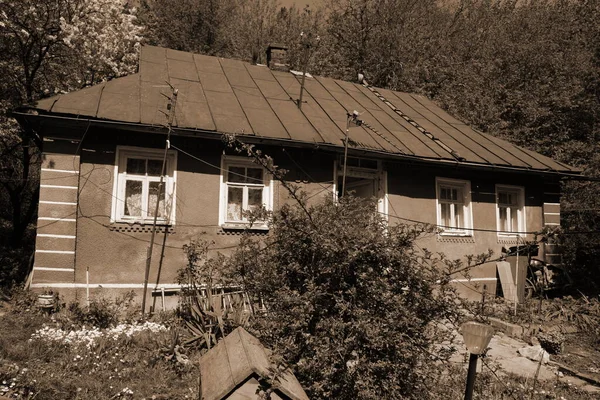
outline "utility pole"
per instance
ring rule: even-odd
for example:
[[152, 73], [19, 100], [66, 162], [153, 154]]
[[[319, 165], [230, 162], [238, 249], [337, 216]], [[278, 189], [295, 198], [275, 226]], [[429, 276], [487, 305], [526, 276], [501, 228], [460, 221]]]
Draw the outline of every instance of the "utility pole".
[[343, 197], [345, 194], [346, 177], [347, 171], [347, 159], [348, 147], [349, 131], [349, 127], [351, 115], [348, 113], [346, 117], [346, 125], [344, 143], [344, 160], [343, 158], [344, 163], [343, 167], [342, 184], [342, 191], [340, 197]]
[[349, 130], [351, 122], [357, 126], [361, 126], [364, 122], [358, 118], [359, 114], [355, 109], [352, 113], [347, 112], [346, 119], [346, 125], [344, 143], [344, 157], [343, 161], [344, 163], [343, 167], [342, 182], [342, 192], [340, 196], [341, 197], [345, 196], [345, 192], [347, 169], [347, 160], [349, 136]]
[[[178, 90], [169, 84], [172, 91], [171, 97], [166, 96], [169, 100], [167, 108], [167, 134], [162, 164], [161, 176], [159, 181], [157, 198], [154, 212], [153, 223], [149, 247], [147, 253], [142, 304], [142, 318], [144, 318], [145, 313], [149, 274], [152, 260], [152, 256], [157, 225], [159, 206], [160, 208], [160, 197], [163, 190], [164, 182], [166, 171], [168, 151], [170, 147], [170, 141], [178, 94]], [[165, 191], [165, 206], [166, 204], [166, 189]], [[165, 230], [168, 228], [166, 225]]]

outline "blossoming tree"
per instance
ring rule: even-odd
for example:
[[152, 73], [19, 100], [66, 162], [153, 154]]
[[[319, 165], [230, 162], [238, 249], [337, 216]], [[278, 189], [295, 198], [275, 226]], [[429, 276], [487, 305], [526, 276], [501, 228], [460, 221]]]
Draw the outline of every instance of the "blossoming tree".
[[1, 62], [9, 80], [20, 84], [24, 100], [31, 101], [45, 93], [68, 89], [95, 83], [100, 80], [122, 75], [132, 71], [137, 60], [136, 51], [141, 41], [142, 27], [135, 24], [135, 16], [128, 12], [125, 0], [3, 0], [0, 4], [0, 32], [2, 37], [0, 46], [6, 55]]
[[[137, 60], [137, 50], [142, 39], [143, 27], [138, 25], [132, 11], [128, 9], [126, 0], [0, 0], [0, 88], [0, 155], [0, 207], [3, 211], [0, 220], [8, 219], [10, 230], [1, 236], [11, 238], [7, 243], [0, 242], [0, 246], [9, 245], [13, 248], [22, 248], [27, 228], [35, 214], [37, 179], [36, 169], [38, 140], [31, 132], [24, 132], [8, 116], [8, 110], [27, 102], [33, 102], [46, 95], [72, 90], [133, 71]], [[4, 281], [0, 270], [0, 285]]]

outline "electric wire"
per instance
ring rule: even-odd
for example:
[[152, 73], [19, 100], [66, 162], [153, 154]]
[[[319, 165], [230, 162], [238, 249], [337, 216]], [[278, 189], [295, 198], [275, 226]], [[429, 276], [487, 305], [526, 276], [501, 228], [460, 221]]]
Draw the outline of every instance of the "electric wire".
[[[440, 229], [454, 229], [455, 227], [440, 224], [401, 216], [397, 212], [394, 207], [393, 202], [388, 201], [388, 205], [391, 207], [394, 214], [380, 212], [381, 215], [385, 217], [411, 223], [431, 226]], [[221, 172], [227, 172], [231, 174], [240, 176], [250, 180], [263, 181], [259, 179], [246, 176], [220, 167], [188, 152], [175, 145], [171, 144], [171, 148], [195, 160]], [[322, 189], [308, 197], [310, 199], [326, 191], [333, 190], [333, 187], [325, 187], [322, 183], [317, 181], [305, 171], [302, 170], [306, 176], [310, 179], [310, 182], [320, 185]], [[88, 182], [95, 186], [102, 191], [119, 201], [125, 201], [116, 195], [101, 187], [89, 179], [92, 171], [90, 171], [83, 185], [79, 190], [80, 191]], [[472, 232], [503, 233], [507, 233], [497, 229], [466, 227], [461, 227], [462, 230]], [[600, 234], [600, 231], [566, 231], [562, 234]], [[210, 226], [190, 223], [183, 221], [177, 221], [177, 225], [192, 227], [208, 227]], [[518, 231], [510, 233], [520, 235], [533, 235], [540, 232], [536, 231]], [[298, 164], [291, 156], [288, 151], [286, 154], [294, 164], [298, 166]], [[78, 149], [80, 148], [84, 138], [87, 133], [87, 128], [79, 144]], [[77, 155], [73, 155], [73, 162], [75, 162]], [[59, 221], [54, 221], [44, 225], [45, 226]], [[214, 225], [215, 228], [220, 225]], [[462, 237], [457, 235], [455, 237]]]
[[[380, 212], [382, 216], [388, 217], [408, 222], [436, 227], [436, 228], [447, 229], [455, 229], [455, 227], [404, 217], [397, 215], [393, 215], [388, 213]], [[171, 147], [181, 152], [191, 158], [204, 164], [223, 172], [224, 169], [188, 152], [181, 149], [175, 145], [171, 145]], [[503, 233], [507, 233], [507, 232], [496, 229], [467, 227], [462, 227], [459, 229], [474, 232]], [[539, 233], [538, 231], [513, 231], [509, 234], [520, 235], [533, 235]], [[311, 178], [311, 183], [320, 184], [312, 178]], [[600, 231], [590, 231], [590, 233], [600, 233]], [[323, 187], [323, 191], [331, 189]], [[393, 210], [392, 202], [387, 203], [391, 205]], [[458, 235], [453, 235], [451, 236], [462, 237]], [[314, 195], [322, 193], [323, 192], [319, 192]]]

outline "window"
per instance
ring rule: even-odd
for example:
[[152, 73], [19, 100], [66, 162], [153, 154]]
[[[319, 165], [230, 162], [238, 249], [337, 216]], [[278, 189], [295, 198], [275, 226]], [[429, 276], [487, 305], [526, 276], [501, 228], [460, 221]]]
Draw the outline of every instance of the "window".
[[[227, 228], [245, 227], [250, 223], [247, 213], [258, 210], [263, 207], [268, 210], [272, 210], [272, 194], [271, 189], [272, 185], [271, 178], [265, 169], [245, 157], [223, 156], [222, 165], [221, 199], [220, 206], [220, 225]], [[263, 223], [254, 223], [252, 227], [258, 229], [265, 229], [268, 227]]]
[[471, 212], [470, 189], [470, 183], [466, 181], [438, 178], [436, 179], [437, 195], [437, 204], [438, 224], [442, 230], [441, 235], [472, 236], [471, 225]]
[[157, 149], [147, 149], [131, 147], [118, 147], [116, 157], [114, 191], [111, 221], [116, 222], [131, 222], [152, 223], [158, 202], [157, 222], [174, 224], [174, 197], [176, 156], [174, 152], [169, 152], [167, 158], [166, 171], [163, 181], [162, 190], [159, 190], [164, 151]]
[[496, 185], [497, 211], [497, 228], [499, 236], [515, 236], [520, 232], [525, 231], [524, 204], [524, 189], [521, 187]]
[[[382, 163], [376, 160], [366, 159], [354, 157], [348, 157], [347, 161], [345, 183], [345, 193], [352, 192], [354, 196], [370, 199], [374, 197], [378, 200], [377, 205], [378, 211], [387, 217], [387, 189], [386, 174], [382, 167]], [[341, 197], [344, 186], [344, 161], [342, 156], [336, 164], [337, 175], [335, 197], [337, 198]]]

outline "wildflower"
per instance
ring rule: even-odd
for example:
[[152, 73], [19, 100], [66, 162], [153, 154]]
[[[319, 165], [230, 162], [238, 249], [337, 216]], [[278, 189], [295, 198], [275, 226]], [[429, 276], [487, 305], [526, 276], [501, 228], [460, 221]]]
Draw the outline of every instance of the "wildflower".
[[[149, 322], [143, 324], [121, 324], [111, 329], [102, 331], [96, 327], [88, 329], [84, 326], [79, 330], [66, 331], [59, 328], [52, 328], [45, 326], [35, 332], [28, 341], [38, 340], [48, 342], [53, 342], [71, 345], [84, 345], [87, 349], [91, 349], [95, 344], [96, 340], [103, 337], [117, 341], [122, 336], [130, 337], [138, 333], [146, 331], [155, 333], [169, 330], [168, 328], [160, 324]], [[115, 356], [120, 355], [116, 351]], [[99, 354], [95, 358], [100, 359]], [[84, 359], [78, 355], [79, 359]]]

